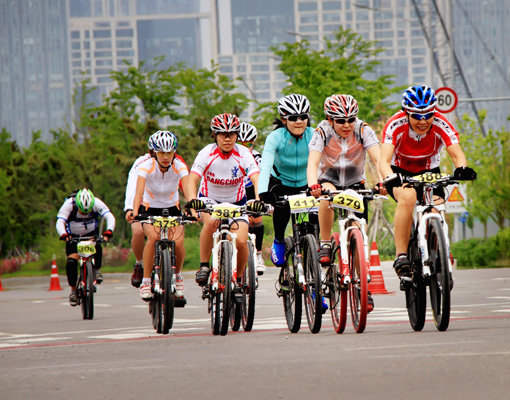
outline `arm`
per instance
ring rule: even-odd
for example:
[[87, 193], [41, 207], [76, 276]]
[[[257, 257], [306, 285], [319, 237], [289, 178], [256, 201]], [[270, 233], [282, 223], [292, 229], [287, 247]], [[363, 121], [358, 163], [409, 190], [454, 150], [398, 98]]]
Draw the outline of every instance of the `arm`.
[[[188, 186], [187, 193], [191, 196], [190, 199], [196, 199], [197, 197], [197, 185], [199, 184], [201, 177], [195, 173], [191, 172], [187, 180], [187, 188]], [[184, 192], [184, 187], [183, 190]]]
[[[382, 182], [383, 181], [383, 177], [379, 167], [381, 155], [381, 149], [379, 145], [375, 145], [367, 149], [367, 152], [370, 158], [373, 162], [376, 167], [376, 170], [378, 182]], [[391, 157], [390, 160], [391, 162]]]
[[258, 185], [258, 195], [262, 192], [267, 192], [269, 183], [270, 173], [273, 166], [276, 152], [276, 144], [273, 139], [274, 135], [270, 134], [266, 140], [263, 151], [262, 156], [262, 160], [260, 166], [260, 175]]
[[392, 144], [382, 143], [380, 149], [380, 158], [378, 167], [379, 169], [379, 173], [382, 177], [384, 179], [393, 174], [393, 171], [391, 167], [391, 160], [394, 152], [395, 146]]
[[448, 146], [446, 150], [450, 156], [456, 168], [461, 167], [466, 167], [467, 165], [467, 161], [464, 153], [459, 144], [454, 144], [449, 146]]
[[142, 203], [144, 190], [145, 190], [146, 178], [142, 177], [143, 176], [138, 176], [137, 184], [136, 189], [135, 195], [133, 203], [133, 214], [132, 216], [134, 217], [138, 215], [138, 211]]
[[318, 183], [318, 167], [322, 156], [321, 152], [315, 150], [311, 150], [309, 154], [308, 162], [307, 167], [307, 183], [310, 188], [313, 185]]
[[190, 178], [191, 180], [191, 175], [187, 175], [183, 177], [182, 177], [180, 181], [180, 182], [185, 200], [188, 201], [196, 197], [196, 184], [195, 187], [195, 191], [191, 191], [191, 186], [189, 183]]
[[257, 200], [259, 199], [258, 192], [258, 185], [260, 173], [257, 172], [257, 173], [252, 174], [249, 178], [253, 184], [254, 188], [255, 195]]

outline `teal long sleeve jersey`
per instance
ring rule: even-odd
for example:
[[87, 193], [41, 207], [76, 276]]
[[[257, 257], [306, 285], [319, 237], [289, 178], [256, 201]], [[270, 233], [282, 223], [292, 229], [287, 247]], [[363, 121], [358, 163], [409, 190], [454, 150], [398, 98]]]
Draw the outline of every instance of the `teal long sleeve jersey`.
[[262, 160], [260, 166], [259, 189], [259, 193], [267, 192], [270, 176], [271, 175], [281, 181], [284, 186], [295, 187], [305, 186], [307, 182], [306, 172], [309, 152], [308, 146], [313, 134], [313, 128], [307, 127], [301, 137], [297, 138], [290, 133], [286, 128], [282, 127], [270, 133], [266, 139], [262, 155]]

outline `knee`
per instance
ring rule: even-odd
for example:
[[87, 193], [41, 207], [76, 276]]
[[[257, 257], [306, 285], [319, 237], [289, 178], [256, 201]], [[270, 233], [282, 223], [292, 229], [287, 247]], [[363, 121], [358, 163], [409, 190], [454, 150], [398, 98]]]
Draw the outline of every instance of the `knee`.
[[67, 258], [66, 269], [66, 271], [73, 271], [77, 269], [78, 264], [78, 260], [74, 258]]

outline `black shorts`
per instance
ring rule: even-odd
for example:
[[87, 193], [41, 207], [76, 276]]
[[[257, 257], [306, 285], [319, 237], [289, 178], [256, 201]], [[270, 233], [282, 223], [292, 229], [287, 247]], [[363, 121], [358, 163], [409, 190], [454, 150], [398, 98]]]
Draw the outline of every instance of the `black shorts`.
[[[391, 165], [392, 169], [394, 173], [399, 173], [404, 176], [409, 176], [411, 177], [420, 175], [427, 172], [440, 173], [440, 169], [439, 167], [431, 169], [421, 171], [417, 173], [411, 172], [398, 167]], [[445, 196], [444, 188], [440, 187], [433, 190], [433, 194], [440, 197], [444, 200]], [[419, 188], [415, 189], [417, 193], [417, 199], [423, 198], [423, 188]], [[391, 188], [387, 189], [389, 195], [396, 201], [397, 201], [394, 196], [393, 191], [393, 187], [389, 187]]]
[[181, 210], [177, 207], [176, 206], [164, 208], [154, 208], [150, 207], [146, 210], [145, 206], [141, 205], [138, 212], [140, 216], [144, 217], [151, 216], [180, 216], [182, 215]]
[[[334, 185], [337, 190], [356, 189], [366, 189], [364, 182], [358, 182], [348, 186], [338, 186], [333, 183], [326, 180], [319, 180], [318, 182], [321, 184], [326, 182], [331, 184]], [[368, 201], [364, 197], [363, 201], [364, 205], [364, 212], [362, 213], [355, 213], [355, 216], [359, 218], [364, 218], [368, 223]]]

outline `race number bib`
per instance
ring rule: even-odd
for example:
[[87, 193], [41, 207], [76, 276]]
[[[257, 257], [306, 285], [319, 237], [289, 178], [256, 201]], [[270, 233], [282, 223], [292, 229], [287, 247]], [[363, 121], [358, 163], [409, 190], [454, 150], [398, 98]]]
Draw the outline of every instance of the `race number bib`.
[[93, 241], [80, 241], [77, 245], [77, 250], [78, 254], [82, 257], [88, 257], [95, 254], [96, 253], [95, 242]]
[[166, 228], [175, 227], [179, 225], [179, 223], [178, 218], [174, 217], [155, 217], [154, 219], [153, 226], [157, 227]]
[[335, 195], [332, 201], [333, 205], [338, 208], [342, 208], [348, 210], [360, 213], [364, 212], [364, 208], [363, 197], [359, 194], [352, 190], [349, 190], [342, 192]]
[[449, 174], [427, 172], [420, 175], [413, 177], [415, 180], [426, 183], [434, 183], [441, 179], [449, 176]]
[[234, 206], [218, 205], [214, 205], [213, 210], [211, 214], [212, 218], [219, 219], [233, 218], [240, 217], [242, 214], [238, 207]]
[[307, 196], [303, 194], [288, 196], [289, 205], [292, 213], [300, 213], [313, 212], [317, 212], [319, 203], [313, 196]]

